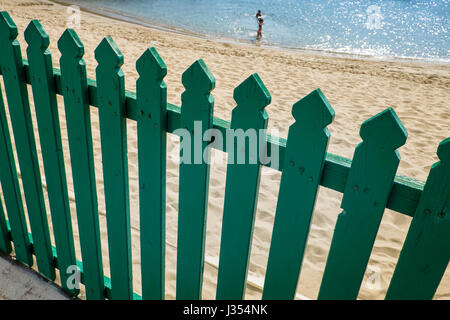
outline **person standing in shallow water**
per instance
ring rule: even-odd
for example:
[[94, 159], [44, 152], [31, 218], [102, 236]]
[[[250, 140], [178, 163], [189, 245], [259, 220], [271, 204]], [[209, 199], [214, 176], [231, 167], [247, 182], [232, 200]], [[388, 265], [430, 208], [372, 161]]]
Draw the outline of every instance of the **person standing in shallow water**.
[[261, 18], [259, 18], [258, 21], [258, 29], [256, 39], [259, 40], [262, 38], [262, 26], [264, 22], [265, 21]]
[[257, 33], [256, 40], [260, 40], [262, 36], [262, 24], [264, 23], [264, 19], [263, 21], [261, 10], [258, 10], [256, 14], [256, 18], [258, 25], [258, 29]]

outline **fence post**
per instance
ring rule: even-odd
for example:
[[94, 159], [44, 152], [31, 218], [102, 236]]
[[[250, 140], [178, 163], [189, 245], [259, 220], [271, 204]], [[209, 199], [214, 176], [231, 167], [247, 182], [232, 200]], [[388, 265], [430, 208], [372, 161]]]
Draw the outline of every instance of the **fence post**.
[[[33, 265], [33, 260], [30, 248], [30, 244], [25, 216], [22, 201], [15, 163], [13, 155], [9, 131], [3, 97], [0, 86], [0, 163], [3, 163], [0, 167], [0, 179], [2, 187], [4, 200], [11, 229], [11, 233], [17, 260], [29, 266]], [[8, 245], [4, 250], [8, 251]]]
[[334, 117], [334, 111], [319, 88], [293, 105], [292, 113], [296, 121], [290, 128], [286, 148], [284, 168], [282, 174], [272, 237], [264, 286], [263, 299], [293, 299], [295, 295], [305, 248], [310, 228], [318, 188], [322, 173], [330, 134], [326, 126], [330, 124]]
[[19, 43], [16, 39], [18, 32], [15, 24], [7, 12], [2, 11], [0, 15], [0, 46], [2, 50], [0, 62], [5, 88], [16, 146], [17, 155], [20, 166], [23, 186], [32, 233], [36, 258], [39, 272], [52, 281], [56, 278], [53, 262], [53, 256], [47, 218], [35, 141], [27, 89], [23, 69], [23, 63]]
[[[271, 101], [270, 94], [257, 73], [249, 77], [236, 88], [233, 96], [237, 104], [232, 113], [231, 127], [227, 136], [227, 145], [237, 137], [237, 143], [233, 143], [233, 147], [229, 150], [227, 170], [220, 253], [218, 277], [216, 299], [243, 299], [245, 288], [247, 273], [259, 187], [261, 159], [261, 148], [265, 148], [265, 131], [262, 135], [260, 130], [266, 130], [268, 121], [268, 115], [264, 109]], [[246, 142], [248, 133], [248, 143]]]
[[391, 107], [362, 123], [360, 134], [363, 141], [356, 147], [341, 206], [344, 211], [338, 216], [319, 294], [319, 299], [356, 299], [379, 227], [400, 159], [397, 149], [405, 143], [407, 136], [407, 132]]
[[105, 197], [111, 276], [111, 283], [112, 287], [111, 294], [112, 299], [132, 299], [132, 271], [130, 226], [127, 149], [124, 79], [124, 75], [120, 68], [123, 63], [123, 56], [110, 36], [105, 37], [95, 50], [95, 57], [98, 63], [96, 70], [97, 86], [97, 95], [99, 103], [99, 113]]
[[102, 256], [101, 249], [95, 174], [91, 132], [91, 126], [85, 62], [82, 58], [84, 51], [84, 46], [73, 29], [66, 29], [58, 41], [58, 47], [61, 53], [60, 63], [61, 71], [61, 83], [65, 109], [68, 136], [77, 215], [85, 285], [87, 299], [104, 299], [104, 282]]
[[164, 299], [165, 289], [164, 285], [165, 273], [165, 213], [166, 155], [167, 107], [167, 89], [163, 79], [167, 73], [167, 67], [157, 52], [155, 48], [148, 48], [136, 62], [136, 67], [140, 76], [137, 82], [137, 105], [139, 112], [137, 123], [139, 175], [140, 223], [142, 294], [142, 299]]
[[76, 297], [79, 291], [74, 288], [68, 289], [67, 282], [68, 275], [66, 271], [69, 266], [76, 265], [72, 226], [67, 188], [66, 177], [60, 132], [58, 109], [53, 74], [51, 55], [48, 49], [50, 39], [38, 21], [32, 20], [25, 31], [25, 38], [28, 43], [27, 53], [29, 64], [29, 71], [33, 93], [34, 102], [38, 126], [48, 192], [48, 196], [53, 224], [53, 230], [55, 241], [62, 287]]
[[[197, 60], [182, 74], [182, 83], [186, 90], [182, 93], [181, 121], [182, 127], [188, 131], [191, 143], [186, 147], [190, 150], [182, 149], [180, 154], [179, 197], [177, 254], [177, 276], [176, 295], [177, 299], [201, 299], [204, 257], [204, 248], [209, 181], [209, 141], [203, 141], [204, 132], [213, 126], [213, 109], [214, 99], [210, 93], [215, 85], [215, 79], [202, 60]], [[206, 157], [202, 157], [205, 149], [207, 153]], [[196, 123], [200, 125], [196, 129]], [[185, 155], [188, 150], [189, 156]]]
[[450, 137], [440, 143], [437, 152], [440, 161], [434, 164], [431, 169], [422, 194], [415, 214], [412, 221], [389, 287], [387, 292], [386, 299], [432, 299], [448, 265], [450, 257]]

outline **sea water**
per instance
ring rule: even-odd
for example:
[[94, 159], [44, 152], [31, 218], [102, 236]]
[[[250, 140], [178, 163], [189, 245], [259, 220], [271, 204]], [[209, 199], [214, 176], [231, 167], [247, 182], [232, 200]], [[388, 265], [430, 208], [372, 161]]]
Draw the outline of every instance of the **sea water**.
[[[73, 4], [124, 17], [171, 29], [193, 33], [207, 37], [227, 39], [280, 47], [299, 48], [334, 53], [355, 54], [376, 57], [389, 57], [416, 58], [434, 61], [450, 62], [450, 43], [448, 34], [450, 22], [450, 0], [367, 0], [363, 1], [315, 0], [126, 0], [71, 0]], [[264, 19], [263, 36], [260, 41], [256, 41], [257, 22], [255, 15], [257, 10], [261, 10]]]

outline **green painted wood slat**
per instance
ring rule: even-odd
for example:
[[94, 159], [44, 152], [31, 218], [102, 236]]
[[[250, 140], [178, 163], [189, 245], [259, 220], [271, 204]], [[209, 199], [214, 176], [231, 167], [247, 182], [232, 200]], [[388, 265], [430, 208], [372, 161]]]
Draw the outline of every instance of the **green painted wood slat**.
[[262, 299], [293, 299], [295, 295], [305, 248], [308, 236], [319, 184], [325, 160], [325, 156], [330, 134], [326, 126], [330, 124], [334, 117], [334, 112], [321, 90], [317, 89], [298, 102], [293, 106], [292, 113], [296, 121], [289, 129], [286, 151], [284, 168], [282, 175], [268, 261]]
[[[260, 131], [267, 128], [268, 116], [264, 108], [271, 102], [271, 96], [258, 75], [253, 73], [234, 90], [233, 97], [237, 104], [232, 113], [231, 128], [238, 139], [242, 135], [241, 143], [232, 150], [228, 150], [228, 159], [222, 229], [216, 299], [243, 299], [244, 295], [253, 230], [258, 194], [262, 151], [265, 146], [265, 131], [262, 135]], [[243, 135], [248, 134], [248, 138]]]
[[55, 280], [55, 271], [52, 262], [52, 256], [51, 243], [42, 186], [31, 115], [26, 84], [24, 80], [23, 66], [19, 42], [16, 40], [18, 33], [17, 27], [7, 12], [2, 11], [0, 15], [0, 45], [2, 49], [0, 60], [13, 131], [20, 168], [28, 215], [35, 245], [36, 259], [39, 272], [51, 280]]
[[25, 38], [28, 43], [27, 53], [30, 64], [30, 71], [32, 88], [41, 146], [50, 208], [53, 225], [53, 230], [60, 266], [60, 276], [63, 289], [76, 296], [80, 290], [74, 288], [68, 289], [67, 280], [71, 274], [66, 272], [67, 268], [76, 263], [72, 226], [67, 188], [66, 175], [63, 156], [57, 104], [53, 78], [51, 54], [48, 49], [49, 43], [49, 37], [37, 20], [32, 20], [25, 31]]
[[14, 249], [17, 260], [29, 266], [33, 265], [33, 260], [31, 252], [29, 248], [30, 244], [28, 236], [28, 230], [22, 202], [22, 198], [13, 154], [8, 126], [6, 116], [6, 112], [4, 104], [2, 91], [0, 87], [0, 163], [3, 163], [0, 167], [0, 180], [2, 188], [4, 201], [11, 229], [11, 237], [14, 244]]
[[120, 67], [123, 63], [123, 56], [111, 37], [105, 37], [95, 50], [95, 57], [98, 63], [96, 74], [98, 88], [97, 93], [99, 101], [99, 114], [102, 156], [107, 227], [112, 290], [112, 299], [131, 299], [133, 294], [132, 287], [132, 269], [130, 223], [128, 176], [126, 121], [124, 110], [125, 105], [124, 84], [124, 76]]
[[407, 136], [406, 130], [391, 107], [362, 123], [360, 134], [363, 141], [358, 145], [355, 151], [341, 206], [343, 210], [337, 220], [318, 297], [320, 299], [356, 299], [379, 227], [393, 182], [400, 159], [397, 149], [405, 143]]
[[148, 48], [136, 62], [136, 67], [140, 76], [137, 82], [137, 104], [140, 111], [140, 116], [137, 120], [138, 154], [139, 182], [139, 191], [141, 258], [142, 299], [164, 299], [165, 289], [164, 285], [165, 275], [165, 222], [166, 148], [167, 108], [167, 89], [163, 79], [167, 72], [167, 67], [157, 52], [155, 48]]
[[176, 298], [181, 300], [192, 299], [201, 299], [204, 258], [204, 249], [209, 180], [209, 161], [210, 157], [208, 141], [204, 141], [203, 136], [207, 129], [212, 128], [214, 99], [210, 93], [215, 86], [215, 78], [202, 60], [197, 60], [182, 74], [182, 83], [186, 90], [182, 93], [181, 122], [186, 134], [182, 138], [180, 156], [178, 225], [177, 255]]
[[10, 254], [12, 250], [11, 243], [8, 236], [8, 230], [5, 213], [3, 207], [3, 205], [0, 201], [0, 250], [1, 252], [6, 254]]
[[64, 102], [71, 163], [78, 225], [86, 289], [86, 298], [91, 299], [103, 299], [104, 283], [98, 212], [97, 197], [91, 129], [90, 111], [88, 101], [88, 92], [85, 62], [82, 58], [84, 51], [84, 46], [73, 29], [66, 29], [58, 41], [58, 47], [61, 53], [60, 63], [61, 69], [61, 85], [64, 89], [62, 93], [64, 98]]
[[432, 299], [449, 263], [450, 255], [450, 137], [440, 143], [437, 152], [440, 161], [434, 164], [431, 169], [415, 215], [412, 221], [392, 278], [385, 299], [408, 299], [415, 300]]

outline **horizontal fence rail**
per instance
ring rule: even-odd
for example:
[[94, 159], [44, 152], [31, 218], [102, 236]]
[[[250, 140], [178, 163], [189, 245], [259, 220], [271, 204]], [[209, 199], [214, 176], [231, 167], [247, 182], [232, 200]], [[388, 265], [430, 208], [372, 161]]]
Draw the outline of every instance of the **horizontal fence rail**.
[[[67, 28], [58, 42], [61, 70], [52, 67], [48, 36], [36, 19], [31, 22], [25, 32], [28, 60], [22, 59], [16, 26], [7, 12], [0, 12], [0, 73], [3, 77], [4, 89], [0, 88], [0, 173], [5, 207], [0, 203], [0, 251], [10, 254], [13, 242], [17, 260], [31, 267], [35, 255], [39, 272], [52, 281], [56, 277], [55, 269], [59, 269], [63, 289], [76, 297], [80, 290], [69, 287], [68, 268], [75, 264], [79, 268], [87, 299], [164, 299], [165, 247], [166, 133], [180, 135], [180, 158], [195, 159], [180, 163], [176, 287], [176, 299], [201, 299], [203, 275], [211, 148], [228, 153], [228, 158], [218, 272], [216, 299], [244, 299], [262, 165], [282, 172], [262, 299], [294, 299], [319, 185], [344, 194], [317, 299], [357, 299], [360, 288], [385, 208], [404, 214], [413, 218], [385, 299], [432, 299], [450, 259], [450, 169], [450, 137], [442, 141], [437, 150], [439, 161], [432, 166], [426, 183], [396, 174], [400, 159], [398, 149], [405, 143], [408, 133], [391, 107], [363, 122], [360, 131], [362, 140], [355, 150], [352, 160], [326, 152], [330, 135], [327, 126], [334, 120], [334, 111], [321, 90], [317, 89], [293, 105], [292, 111], [295, 121], [290, 127], [287, 139], [267, 135], [268, 115], [265, 110], [272, 98], [259, 75], [253, 74], [236, 87], [233, 97], [236, 102], [231, 122], [213, 117], [215, 78], [201, 59], [196, 61], [182, 74], [182, 106], [167, 103], [167, 87], [163, 80], [168, 69], [154, 47], [147, 49], [135, 64], [138, 72], [137, 94], [125, 90], [122, 54], [112, 38], [106, 36], [96, 49], [96, 81], [87, 78], [83, 44], [74, 31]], [[137, 122], [139, 178], [139, 201], [142, 297], [133, 291], [126, 118]], [[89, 106], [98, 107], [111, 279], [105, 276], [103, 269]], [[69, 143], [82, 261], [76, 261], [56, 95], [63, 95]], [[27, 84], [32, 88], [50, 208], [46, 208], [32, 123]], [[257, 131], [254, 155], [250, 137], [243, 137], [243, 148], [236, 137], [227, 133], [235, 131]], [[24, 193], [20, 192], [18, 175], [11, 142], [14, 137]], [[52, 220], [56, 248], [51, 245], [47, 214], [48, 209]], [[3, 91], [6, 97], [12, 125], [12, 138], [8, 127]], [[185, 140], [195, 139], [200, 135], [201, 144], [190, 143], [188, 148], [182, 147]], [[24, 200], [27, 207], [31, 233], [26, 226]], [[216, 134], [221, 135], [222, 143], [216, 143]], [[215, 131], [205, 140], [203, 136], [211, 130]]]

